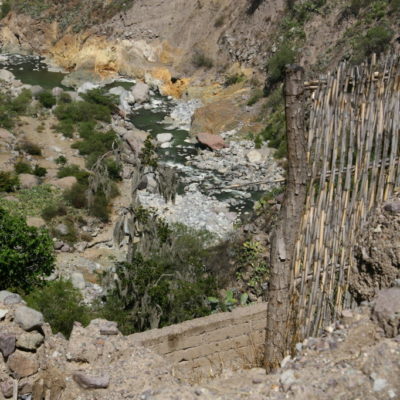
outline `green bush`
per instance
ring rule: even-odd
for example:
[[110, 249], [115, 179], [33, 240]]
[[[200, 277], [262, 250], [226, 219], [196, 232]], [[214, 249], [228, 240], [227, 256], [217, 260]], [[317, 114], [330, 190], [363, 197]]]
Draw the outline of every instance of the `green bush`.
[[108, 107], [101, 104], [90, 103], [83, 101], [74, 102], [65, 104], [59, 104], [54, 111], [54, 113], [59, 120], [68, 120], [73, 122], [73, 123], [89, 121], [93, 121], [97, 120], [109, 123], [111, 120], [111, 111]]
[[296, 52], [288, 45], [282, 45], [274, 55], [269, 59], [267, 67], [269, 77], [269, 81], [271, 84], [275, 84], [283, 80], [285, 71], [285, 67], [287, 64], [291, 64], [295, 62]]
[[80, 96], [87, 102], [107, 107], [111, 112], [117, 111], [117, 105], [119, 102], [118, 96], [109, 93], [103, 88], [97, 88], [88, 91]]
[[78, 183], [82, 184], [86, 186], [88, 185], [88, 178], [90, 174], [85, 170], [74, 164], [70, 164], [72, 165], [66, 165], [59, 169], [57, 176], [59, 178], [63, 178], [69, 176], [73, 176], [77, 179]]
[[15, 124], [14, 120], [15, 114], [11, 113], [9, 107], [3, 104], [1, 104], [1, 98], [0, 101], [0, 128], [11, 129], [14, 125]]
[[242, 72], [241, 74], [235, 73], [237, 74], [233, 74], [226, 77], [225, 82], [225, 86], [229, 86], [243, 82], [245, 80], [245, 76]]
[[36, 285], [42, 285], [44, 277], [50, 275], [54, 269], [54, 261], [53, 242], [47, 231], [33, 227], [28, 226], [23, 218], [17, 216], [13, 216], [0, 207], [0, 289], [15, 288], [21, 289], [28, 292]]
[[86, 193], [87, 189], [87, 186], [82, 184], [78, 182], [73, 185], [70, 189], [65, 190], [63, 195], [65, 200], [69, 203], [74, 207], [78, 209], [82, 209], [86, 207], [87, 207], [87, 197]]
[[90, 136], [86, 137], [81, 141], [74, 143], [71, 147], [79, 150], [79, 154], [86, 156], [86, 164], [87, 168], [91, 168], [98, 158], [109, 151], [112, 150], [113, 144], [117, 139], [117, 137], [114, 131], [110, 129], [110, 131], [103, 133], [104, 132], [93, 131]]
[[61, 203], [56, 203], [58, 204], [52, 204], [44, 208], [41, 214], [42, 218], [47, 221], [51, 221], [54, 218], [59, 216], [63, 216], [67, 215], [67, 209], [65, 205]]
[[18, 114], [23, 114], [26, 112], [28, 107], [32, 100], [32, 95], [31, 91], [27, 89], [23, 89], [21, 93], [15, 98], [12, 100], [11, 105], [11, 109], [17, 113]]
[[29, 141], [25, 141], [20, 144], [19, 148], [27, 153], [31, 155], [37, 156], [41, 156], [42, 152], [40, 147], [37, 145]]
[[14, 167], [16, 173], [19, 174], [32, 174], [33, 172], [32, 168], [30, 164], [24, 161], [20, 161], [16, 163]]
[[61, 332], [67, 339], [70, 336], [74, 322], [79, 322], [86, 326], [90, 321], [92, 316], [89, 308], [83, 304], [83, 299], [79, 290], [74, 288], [70, 281], [62, 280], [47, 283], [45, 287], [35, 288], [25, 299], [29, 307], [33, 308], [39, 311], [43, 314], [45, 319], [51, 326], [53, 333]]
[[100, 190], [95, 196], [93, 203], [88, 207], [88, 211], [90, 215], [95, 217], [99, 219], [99, 220], [103, 222], [107, 222], [109, 221], [110, 209], [106, 196]]
[[62, 92], [58, 98], [58, 104], [65, 104], [70, 103], [72, 102], [72, 98], [70, 94], [66, 92]]
[[209, 69], [213, 67], [213, 60], [207, 56], [202, 52], [197, 52], [193, 55], [192, 59], [192, 63], [195, 67], [200, 68], [204, 68]]
[[386, 50], [389, 47], [390, 41], [394, 33], [391, 29], [383, 25], [379, 25], [369, 29], [364, 36], [360, 36], [355, 40], [354, 47], [354, 54], [352, 60], [355, 64], [362, 62], [366, 58], [375, 53], [379, 54]]
[[74, 132], [75, 130], [73, 121], [69, 120], [61, 120], [58, 124], [54, 126], [55, 130], [63, 135], [68, 138], [72, 138], [74, 136]]
[[262, 296], [264, 292], [263, 285], [268, 279], [269, 271], [269, 267], [265, 258], [266, 249], [261, 243], [255, 240], [249, 240], [242, 243], [241, 245], [237, 247], [235, 256], [237, 265], [237, 272], [236, 274], [237, 280], [244, 281], [248, 289], [258, 296]]
[[16, 190], [18, 188], [19, 184], [19, 180], [18, 176], [10, 172], [0, 171], [0, 192], [12, 192]]
[[116, 162], [114, 159], [109, 158], [106, 160], [106, 164], [109, 176], [113, 181], [121, 180], [121, 177], [122, 165]]
[[263, 90], [261, 89], [257, 89], [253, 90], [252, 94], [247, 103], [248, 106], [251, 106], [257, 103], [263, 96]]
[[56, 105], [57, 101], [56, 98], [50, 91], [46, 90], [41, 92], [37, 95], [38, 102], [39, 101], [43, 107], [47, 108], [51, 108]]
[[38, 177], [44, 177], [47, 173], [47, 169], [38, 165], [37, 164], [33, 170], [33, 174]]
[[88, 139], [92, 135], [95, 130], [96, 126], [96, 123], [93, 121], [83, 121], [85, 122], [80, 122], [78, 125], [78, 132], [80, 137], [84, 139]]
[[67, 162], [67, 158], [65, 156], [61, 155], [56, 159], [55, 158], [55, 163], [58, 165], [64, 166]]

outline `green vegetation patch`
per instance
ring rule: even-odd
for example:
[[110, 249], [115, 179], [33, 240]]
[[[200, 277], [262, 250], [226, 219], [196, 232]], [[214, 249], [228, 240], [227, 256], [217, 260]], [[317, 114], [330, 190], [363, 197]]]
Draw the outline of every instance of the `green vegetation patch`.
[[0, 197], [0, 206], [14, 214], [22, 216], [40, 216], [44, 208], [52, 204], [57, 204], [61, 198], [61, 191], [49, 185], [41, 185], [28, 189], [24, 189], [12, 194], [15, 200], [9, 200]]
[[18, 96], [14, 97], [7, 93], [0, 93], [0, 127], [7, 129], [13, 128], [19, 115], [25, 115], [28, 111], [29, 106], [31, 102], [32, 98], [31, 91], [24, 89]]
[[17, 190], [20, 184], [18, 176], [12, 172], [0, 171], [0, 192], [13, 192]]
[[10, 213], [3, 208], [0, 208], [0, 289], [19, 289], [25, 291], [30, 291], [34, 286], [43, 284], [44, 277], [50, 275], [54, 269], [54, 264], [53, 241], [46, 230], [28, 226], [24, 218]]

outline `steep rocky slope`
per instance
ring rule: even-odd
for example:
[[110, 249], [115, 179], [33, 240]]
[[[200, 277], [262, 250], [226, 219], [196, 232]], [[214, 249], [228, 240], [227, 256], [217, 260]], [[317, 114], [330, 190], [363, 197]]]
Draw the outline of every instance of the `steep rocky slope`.
[[[385, 25], [393, 29], [392, 35], [386, 39], [395, 46], [394, 33], [398, 27], [398, 5], [395, 0], [379, 2], [321, 1], [286, 2], [282, 0], [269, 1], [227, 0], [202, 0], [187, 2], [180, 0], [165, 2], [154, 0], [139, 0], [127, 2], [125, 7], [114, 1], [113, 12], [114, 16], [109, 18], [110, 1], [96, 6], [86, 0], [71, 1], [67, 2], [46, 2], [44, 7], [20, 7], [6, 16], [0, 30], [0, 40], [5, 50], [32, 52], [49, 56], [66, 69], [93, 69], [104, 76], [119, 72], [143, 77], [145, 73], [152, 70], [156, 77], [167, 80], [173, 77], [198, 77], [206, 82], [214, 81], [218, 75], [232, 73], [232, 66], [236, 63], [243, 68], [251, 68], [257, 74], [263, 75], [268, 61], [283, 45], [296, 46], [301, 64], [320, 70], [335, 64], [341, 57], [349, 57], [354, 50], [354, 43], [360, 35], [365, 35], [370, 27]], [[287, 8], [294, 3], [292, 12]], [[355, 9], [355, 4], [360, 4], [359, 9]]]

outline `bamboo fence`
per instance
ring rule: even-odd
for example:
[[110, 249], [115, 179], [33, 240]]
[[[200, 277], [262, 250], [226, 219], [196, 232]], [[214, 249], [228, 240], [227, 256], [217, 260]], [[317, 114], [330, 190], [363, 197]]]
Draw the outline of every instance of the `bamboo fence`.
[[369, 64], [354, 67], [342, 62], [334, 72], [316, 81], [305, 83], [311, 105], [309, 118], [308, 141], [309, 182], [307, 199], [299, 237], [296, 243], [291, 290], [292, 302], [292, 320], [297, 328], [293, 337], [297, 340], [304, 337], [317, 335], [321, 328], [332, 322], [340, 314], [348, 294], [349, 277], [354, 263], [352, 252], [359, 232], [362, 228], [371, 209], [388, 198], [393, 191], [400, 187], [400, 149], [399, 145], [400, 127], [400, 59], [398, 55], [389, 55], [377, 61], [373, 56]]

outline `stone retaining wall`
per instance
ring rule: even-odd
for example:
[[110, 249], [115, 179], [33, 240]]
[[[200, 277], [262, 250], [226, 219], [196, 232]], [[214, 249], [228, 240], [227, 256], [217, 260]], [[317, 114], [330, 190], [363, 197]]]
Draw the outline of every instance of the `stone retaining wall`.
[[196, 380], [218, 374], [224, 368], [240, 368], [258, 365], [262, 357], [265, 334], [267, 303], [261, 303], [249, 306], [237, 308], [231, 312], [221, 313], [185, 322], [160, 329], [156, 329], [131, 335], [134, 343], [151, 349], [168, 360], [173, 364], [176, 375], [189, 380]]

